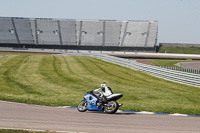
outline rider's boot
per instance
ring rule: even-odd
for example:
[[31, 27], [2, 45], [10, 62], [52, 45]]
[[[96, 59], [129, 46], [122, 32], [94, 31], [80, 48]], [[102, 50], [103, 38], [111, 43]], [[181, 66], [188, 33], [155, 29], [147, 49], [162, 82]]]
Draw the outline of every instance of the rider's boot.
[[106, 105], [107, 101], [105, 97], [101, 97], [100, 99], [99, 97], [99, 103], [97, 104], [99, 104], [98, 108], [102, 108], [103, 105]]

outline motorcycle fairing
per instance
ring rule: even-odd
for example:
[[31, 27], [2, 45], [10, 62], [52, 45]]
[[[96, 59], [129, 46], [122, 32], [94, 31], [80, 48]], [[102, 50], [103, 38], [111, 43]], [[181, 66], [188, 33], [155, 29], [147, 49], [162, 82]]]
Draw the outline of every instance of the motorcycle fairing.
[[98, 105], [97, 107], [96, 103], [98, 99], [92, 95], [87, 93], [86, 93], [84, 97], [85, 101], [86, 99], [88, 103], [87, 110], [92, 111], [104, 111], [102, 109], [98, 109]]
[[106, 97], [108, 101], [114, 100], [115, 101], [116, 101], [122, 97], [123, 97], [123, 94], [113, 94], [109, 96], [107, 97]]

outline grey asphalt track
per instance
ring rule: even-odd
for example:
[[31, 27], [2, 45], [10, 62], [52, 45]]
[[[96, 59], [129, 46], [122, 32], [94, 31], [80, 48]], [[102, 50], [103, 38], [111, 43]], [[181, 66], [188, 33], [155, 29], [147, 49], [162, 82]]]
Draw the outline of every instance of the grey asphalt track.
[[200, 117], [182, 117], [162, 115], [148, 115], [125, 113], [120, 113], [109, 115], [111, 114], [106, 114], [99, 112], [90, 112], [88, 111], [84, 113], [80, 113], [75, 109], [70, 109], [44, 106], [32, 105], [17, 103], [10, 102], [0, 101], [0, 128], [6, 128], [29, 129], [42, 130], [55, 131], [78, 132], [101, 133], [200, 133]]

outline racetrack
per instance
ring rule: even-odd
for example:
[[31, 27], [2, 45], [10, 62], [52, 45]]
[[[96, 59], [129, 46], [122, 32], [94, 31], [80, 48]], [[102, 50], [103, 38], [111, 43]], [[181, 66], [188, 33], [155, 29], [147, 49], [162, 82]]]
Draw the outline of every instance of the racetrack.
[[180, 133], [178, 132], [185, 133], [195, 133], [200, 132], [200, 118], [196, 117], [182, 117], [162, 115], [146, 115], [126, 113], [118, 113], [111, 115], [98, 112], [89, 112], [81, 113], [74, 109], [70, 109], [54, 107], [42, 106], [25, 104], [9, 102], [0, 101], [0, 128], [8, 128], [27, 129], [55, 131], [78, 132], [101, 133], [105, 132], [112, 133], [131, 133], [135, 132], [140, 133]]

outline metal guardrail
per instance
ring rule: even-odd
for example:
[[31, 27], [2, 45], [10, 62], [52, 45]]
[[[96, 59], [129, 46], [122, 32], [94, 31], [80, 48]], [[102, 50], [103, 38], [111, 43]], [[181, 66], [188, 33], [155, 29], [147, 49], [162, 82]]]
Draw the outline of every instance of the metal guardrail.
[[191, 68], [187, 68], [173, 67], [159, 66], [160, 67], [173, 70], [186, 72], [191, 73], [200, 74], [200, 70]]
[[99, 59], [110, 62], [127, 67], [132, 68], [132, 69], [144, 72], [154, 76], [168, 80], [175, 82], [176, 82], [193, 86], [200, 87], [200, 75], [198, 74], [189, 73], [185, 72], [168, 69], [160, 67], [148, 65], [140, 63], [137, 62], [132, 60], [126, 59], [121, 58], [107, 55], [102, 54], [86, 53], [66, 53], [68, 54], [63, 54], [61, 55], [76, 56], [85, 56]]

